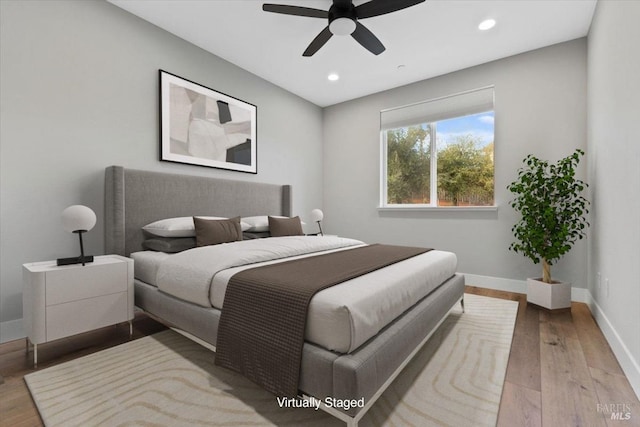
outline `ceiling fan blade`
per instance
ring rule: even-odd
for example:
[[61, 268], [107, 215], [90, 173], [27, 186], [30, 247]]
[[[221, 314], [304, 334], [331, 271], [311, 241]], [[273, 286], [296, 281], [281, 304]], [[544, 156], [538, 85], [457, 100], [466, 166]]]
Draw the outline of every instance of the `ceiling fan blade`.
[[263, 6], [263, 11], [291, 15], [308, 17], [323, 18], [328, 18], [328, 11], [317, 9], [298, 6], [272, 4], [265, 3]]
[[369, 30], [365, 26], [358, 22], [356, 22], [356, 29], [351, 35], [354, 39], [373, 54], [378, 55], [384, 51], [385, 47], [375, 35]]
[[372, 0], [355, 7], [357, 18], [360, 19], [369, 18], [393, 12], [416, 5], [425, 1], [426, 0]]
[[314, 55], [320, 48], [326, 44], [326, 43], [333, 35], [327, 26], [323, 31], [319, 33], [313, 41], [312, 41], [303, 54], [303, 56], [308, 57]]

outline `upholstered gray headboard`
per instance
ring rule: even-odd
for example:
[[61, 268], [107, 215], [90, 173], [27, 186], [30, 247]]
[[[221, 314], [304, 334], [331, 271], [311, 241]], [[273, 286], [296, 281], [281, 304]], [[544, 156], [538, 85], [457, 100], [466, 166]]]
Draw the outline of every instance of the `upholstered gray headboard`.
[[291, 216], [291, 186], [260, 183], [126, 169], [120, 166], [109, 166], [105, 172], [105, 253], [127, 256], [132, 252], [142, 250], [143, 235], [141, 227], [156, 220], [168, 218], [195, 215], [231, 217], [235, 216], [278, 215]]

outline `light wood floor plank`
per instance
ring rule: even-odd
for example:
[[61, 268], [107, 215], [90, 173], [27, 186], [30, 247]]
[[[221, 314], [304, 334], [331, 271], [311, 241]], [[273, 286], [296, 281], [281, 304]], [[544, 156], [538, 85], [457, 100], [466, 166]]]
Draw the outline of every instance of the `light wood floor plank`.
[[590, 372], [594, 382], [599, 402], [598, 410], [604, 414], [608, 426], [624, 426], [629, 427], [636, 426], [640, 426], [640, 404], [627, 379], [624, 375], [612, 374], [600, 369], [591, 367]]
[[41, 421], [34, 403], [21, 377], [15, 378], [5, 379], [5, 384], [0, 387], [0, 426], [14, 426], [22, 424], [36, 426], [41, 425]]
[[542, 427], [541, 393], [537, 391], [506, 381], [504, 387], [497, 423], [497, 427]]
[[532, 390], [541, 391], [540, 349], [539, 328], [539, 314], [537, 309], [526, 303], [524, 296], [520, 303], [517, 322], [514, 334], [507, 372], [506, 380], [510, 382]]
[[592, 379], [573, 324], [570, 312], [552, 314], [541, 311], [540, 316], [541, 321], [540, 326], [541, 391], [544, 426], [572, 426], [597, 427], [606, 425], [603, 414], [597, 412], [597, 397], [594, 383]]
[[573, 321], [583, 349], [588, 366], [600, 369], [612, 374], [624, 375], [622, 370], [603, 334], [599, 328], [587, 306], [583, 304], [576, 304], [572, 310]]

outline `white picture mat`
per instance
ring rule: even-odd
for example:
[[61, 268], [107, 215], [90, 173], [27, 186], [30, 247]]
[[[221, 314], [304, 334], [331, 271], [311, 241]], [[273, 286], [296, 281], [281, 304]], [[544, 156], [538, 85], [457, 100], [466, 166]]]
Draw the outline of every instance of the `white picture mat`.
[[[257, 108], [253, 105], [244, 102], [237, 99], [160, 70], [161, 104], [161, 160], [171, 161], [252, 173], [257, 173]], [[239, 111], [244, 117], [249, 117], [250, 121], [250, 152], [251, 160], [249, 164], [244, 164], [211, 159], [204, 156], [193, 155], [186, 153], [179, 153], [172, 151], [171, 140], [172, 130], [171, 126], [172, 120], [171, 93], [172, 85], [188, 90], [205, 97], [207, 102], [214, 102], [221, 101], [228, 104], [230, 109], [236, 116]]]

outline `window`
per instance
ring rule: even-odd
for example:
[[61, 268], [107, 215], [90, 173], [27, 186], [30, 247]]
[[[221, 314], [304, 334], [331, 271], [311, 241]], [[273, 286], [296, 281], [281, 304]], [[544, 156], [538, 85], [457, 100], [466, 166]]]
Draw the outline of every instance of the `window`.
[[381, 207], [467, 207], [494, 206], [494, 130], [493, 87], [489, 87], [381, 112], [382, 169], [381, 180]]

